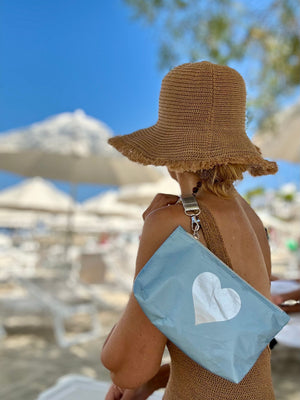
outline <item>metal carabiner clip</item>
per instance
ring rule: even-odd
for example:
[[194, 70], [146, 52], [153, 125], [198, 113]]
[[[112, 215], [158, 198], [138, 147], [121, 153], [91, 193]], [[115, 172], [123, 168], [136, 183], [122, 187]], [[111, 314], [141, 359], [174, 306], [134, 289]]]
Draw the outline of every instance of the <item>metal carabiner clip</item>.
[[199, 239], [199, 231], [201, 227], [199, 218], [197, 218], [197, 215], [193, 215], [192, 217], [191, 215], [191, 226], [194, 238]]

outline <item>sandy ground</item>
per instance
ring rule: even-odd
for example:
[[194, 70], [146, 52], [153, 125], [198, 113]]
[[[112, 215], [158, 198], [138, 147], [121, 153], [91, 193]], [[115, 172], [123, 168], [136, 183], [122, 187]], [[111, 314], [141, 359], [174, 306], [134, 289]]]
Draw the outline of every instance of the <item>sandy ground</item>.
[[[66, 349], [60, 349], [55, 342], [50, 320], [42, 323], [34, 318], [28, 318], [11, 321], [6, 325], [8, 336], [0, 342], [0, 398], [4, 400], [33, 400], [37, 398], [38, 394], [55, 383], [60, 376], [73, 373], [85, 375], [100, 380], [109, 380], [109, 374], [101, 364], [99, 360], [99, 354], [105, 335], [100, 338], [81, 345], [76, 345]], [[300, 400], [300, 349], [288, 348], [278, 344], [274, 349], [272, 361], [273, 377], [277, 400]], [[103, 325], [106, 333], [119, 317], [119, 312], [99, 312], [99, 318]], [[80, 329], [84, 329], [87, 321], [77, 321], [77, 328], [81, 325]]]

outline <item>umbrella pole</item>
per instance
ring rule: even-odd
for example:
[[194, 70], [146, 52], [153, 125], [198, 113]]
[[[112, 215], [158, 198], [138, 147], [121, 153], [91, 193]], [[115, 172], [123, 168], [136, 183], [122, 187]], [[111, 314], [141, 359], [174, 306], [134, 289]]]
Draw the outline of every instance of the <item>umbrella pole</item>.
[[64, 256], [65, 260], [64, 260], [66, 265], [68, 262], [68, 251], [70, 247], [73, 243], [73, 224], [74, 210], [73, 205], [76, 204], [77, 195], [77, 191], [78, 187], [77, 183], [72, 182], [70, 185], [70, 194], [72, 201], [71, 199], [70, 205], [67, 216], [66, 239], [65, 237], [65, 252]]

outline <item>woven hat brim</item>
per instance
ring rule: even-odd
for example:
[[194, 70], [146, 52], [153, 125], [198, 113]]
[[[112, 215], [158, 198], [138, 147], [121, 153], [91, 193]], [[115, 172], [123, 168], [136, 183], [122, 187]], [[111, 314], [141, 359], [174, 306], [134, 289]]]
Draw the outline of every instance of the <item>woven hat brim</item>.
[[[212, 168], [217, 165], [236, 164], [240, 164], [245, 165], [247, 169], [252, 176], [260, 176], [264, 175], [275, 174], [278, 170], [276, 162], [266, 160], [262, 156], [259, 148], [252, 143], [244, 131], [239, 135], [238, 142], [234, 142], [234, 136], [226, 135], [229, 141], [226, 145], [226, 151], [224, 151], [224, 146], [211, 146], [214, 148], [208, 148], [202, 143], [196, 143], [192, 150], [185, 149], [185, 138], [182, 136], [182, 145], [178, 147], [178, 141], [181, 136], [177, 133], [177, 141], [170, 141], [170, 137], [164, 132], [156, 124], [148, 128], [139, 130], [127, 135], [112, 137], [107, 142], [132, 161], [145, 165], [165, 166], [172, 170], [180, 172], [188, 171], [195, 172], [201, 170]], [[189, 139], [188, 147], [190, 148], [191, 144]], [[196, 138], [199, 134], [195, 133]], [[231, 137], [233, 141], [230, 143]]]

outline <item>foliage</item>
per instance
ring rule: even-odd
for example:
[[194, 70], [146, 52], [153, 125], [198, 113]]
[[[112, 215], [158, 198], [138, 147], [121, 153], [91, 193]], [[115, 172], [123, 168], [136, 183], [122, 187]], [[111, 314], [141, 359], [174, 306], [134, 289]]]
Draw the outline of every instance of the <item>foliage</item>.
[[296, 196], [295, 193], [277, 193], [277, 197], [281, 199], [286, 202], [290, 203], [294, 202]]
[[258, 125], [275, 111], [278, 104], [285, 97], [290, 95], [300, 86], [300, 4], [299, 0], [142, 0], [124, 0], [134, 11], [134, 17], [142, 19], [154, 27], [160, 41], [160, 68], [166, 69], [183, 62], [207, 59], [213, 62], [229, 65], [246, 72], [248, 85], [251, 89], [249, 97], [250, 115]]
[[257, 196], [260, 196], [265, 194], [265, 188], [260, 186], [259, 186], [255, 188], [247, 191], [244, 196], [245, 200], [250, 203], [253, 198]]

